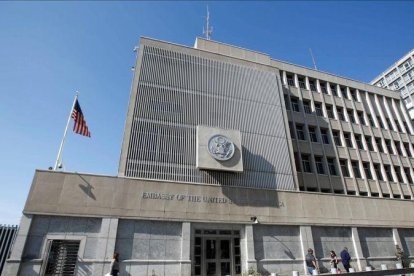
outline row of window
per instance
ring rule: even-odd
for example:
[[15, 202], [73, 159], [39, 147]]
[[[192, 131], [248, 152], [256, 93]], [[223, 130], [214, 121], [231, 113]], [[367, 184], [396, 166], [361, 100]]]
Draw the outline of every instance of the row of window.
[[[365, 174], [365, 178], [372, 180], [374, 179], [372, 172], [375, 172], [376, 178], [381, 181], [385, 181], [384, 174], [388, 180], [392, 182], [397, 182], [404, 183], [402, 173], [404, 173], [409, 184], [413, 184], [413, 180], [409, 168], [405, 167], [401, 170], [400, 166], [394, 166], [395, 176], [393, 176], [390, 165], [384, 165], [382, 170], [381, 168], [381, 164], [377, 163], [373, 163], [373, 171], [369, 162], [361, 162], [355, 160], [351, 160], [350, 165], [346, 159], [340, 159], [339, 164], [343, 177], [351, 177], [350, 172], [351, 168], [354, 178], [362, 178], [360, 167], [362, 163], [362, 168]], [[314, 155], [314, 163], [317, 174], [322, 174], [326, 175], [328, 171], [331, 176], [338, 176], [338, 171], [337, 173], [335, 158], [326, 157], [326, 163], [328, 170], [325, 170], [325, 163], [323, 157]], [[311, 156], [308, 154], [301, 154], [302, 172], [309, 173], [314, 173], [311, 161]], [[296, 169], [300, 171], [299, 161], [297, 152], [295, 153]]]
[[[333, 140], [336, 146], [345, 146], [349, 148], [353, 148], [361, 150], [375, 151], [384, 153], [397, 154], [401, 156], [414, 157], [409, 144], [410, 143], [406, 142], [394, 141], [394, 149], [392, 146], [392, 141], [389, 139], [384, 139], [376, 137], [367, 136], [367, 135], [354, 134], [354, 139], [352, 139], [352, 134], [348, 132], [343, 132], [343, 136], [341, 138], [341, 131], [337, 130], [332, 130], [332, 136]], [[308, 130], [307, 133], [311, 142], [320, 142], [319, 137], [321, 137], [322, 143], [326, 144], [330, 144], [330, 141], [328, 133], [328, 129], [320, 128], [320, 136], [317, 136], [317, 128], [313, 126], [308, 126]], [[289, 123], [290, 132], [291, 138], [301, 140], [308, 140], [305, 132], [305, 126], [301, 124], [296, 124], [296, 136], [291, 123]], [[387, 152], [384, 151], [385, 146], [387, 148]], [[363, 137], [365, 141], [365, 146], [363, 141]], [[376, 145], [376, 149], [374, 149], [374, 144]]]
[[[348, 93], [345, 86], [336, 85], [338, 84], [329, 83], [319, 80], [319, 84], [320, 90], [323, 94], [331, 94], [337, 97], [343, 97], [355, 101], [359, 101], [357, 90], [349, 87]], [[317, 79], [308, 78], [308, 86], [307, 88], [306, 77], [298, 75], [298, 84], [297, 84], [300, 88], [309, 90], [315, 92], [319, 92], [317, 88]], [[293, 73], [286, 73], [286, 77], [287, 85], [292, 86], [296, 86]], [[281, 76], [282, 80], [284, 79], [282, 74]], [[330, 90], [330, 93], [327, 91]], [[283, 72], [280, 73], [283, 74]]]
[[[380, 116], [377, 116], [378, 125], [376, 125], [373, 118], [370, 114], [366, 114], [366, 120], [363, 111], [357, 111], [355, 117], [355, 113], [353, 109], [345, 109], [343, 107], [336, 106], [336, 112], [337, 116], [335, 116], [334, 109], [333, 105], [325, 105], [326, 114], [324, 114], [323, 108], [323, 104], [320, 102], [314, 102], [314, 112], [319, 116], [337, 120], [346, 121], [356, 124], [358, 123], [367, 126], [376, 127], [386, 129], [384, 124]], [[293, 97], [290, 99], [291, 103], [291, 107], [287, 101], [287, 97], [285, 94], [285, 101], [286, 109], [289, 110], [291, 109], [296, 112], [301, 112], [299, 103], [299, 99]], [[396, 129], [395, 129], [389, 118], [385, 118], [389, 130], [390, 129], [399, 132], [403, 132], [398, 120], [394, 119]], [[313, 113], [310, 100], [302, 100], [303, 109], [304, 113], [309, 114]], [[409, 132], [410, 130], [407, 123], [404, 120], [403, 123], [405, 130]], [[347, 114], [348, 120], [345, 119], [345, 110]], [[357, 122], [356, 117], [358, 120]]]

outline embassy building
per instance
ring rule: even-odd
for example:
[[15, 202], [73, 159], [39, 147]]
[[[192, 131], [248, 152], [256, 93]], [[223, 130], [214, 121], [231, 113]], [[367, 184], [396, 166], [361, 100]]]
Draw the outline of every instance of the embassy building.
[[121, 275], [197, 275], [204, 276], [243, 275], [254, 270], [263, 274], [292, 275], [292, 271], [306, 274], [305, 255], [308, 248], [313, 248], [322, 272], [330, 269], [329, 250], [339, 252], [346, 246], [352, 258], [351, 266], [360, 271], [369, 266], [379, 270], [382, 264], [395, 268], [395, 245], [399, 244], [408, 257], [414, 255], [414, 207], [413, 196], [414, 132], [407, 111], [398, 94], [386, 89], [276, 60], [265, 54], [199, 38], [192, 48], [141, 37], [127, 116], [118, 176], [110, 176], [54, 171], [36, 171], [14, 246], [2, 275], [55, 275], [63, 272], [78, 275], [103, 275], [108, 272], [113, 251], [120, 252]]

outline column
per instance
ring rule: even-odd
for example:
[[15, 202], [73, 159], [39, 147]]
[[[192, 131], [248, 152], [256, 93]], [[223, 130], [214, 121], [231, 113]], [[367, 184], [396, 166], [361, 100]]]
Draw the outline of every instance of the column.
[[248, 224], [243, 227], [242, 226], [241, 237], [241, 245], [243, 249], [242, 258], [242, 271], [246, 272], [251, 267], [255, 270], [257, 271], [257, 263], [255, 257], [254, 239], [253, 232], [253, 225]]
[[1, 276], [11, 275], [18, 275], [19, 269], [22, 262], [22, 257], [24, 249], [27, 239], [32, 220], [32, 215], [23, 214], [20, 223], [18, 232], [15, 241], [14, 241], [11, 253], [10, 258], [6, 260]]
[[351, 256], [351, 266], [355, 267], [355, 260], [356, 260], [358, 268], [359, 271], [363, 271], [367, 265], [367, 263], [364, 256], [363, 255], [362, 249], [359, 236], [358, 230], [355, 226], [351, 228], [352, 234], [353, 247], [355, 256]]
[[191, 248], [190, 244], [191, 238], [191, 224], [188, 222], [183, 222], [182, 225], [182, 237], [181, 258], [181, 275], [191, 275]]
[[[97, 249], [96, 259], [102, 261], [102, 265], [101, 267], [102, 271], [102, 275], [109, 271], [111, 261], [114, 253], [116, 249], [116, 239], [118, 227], [118, 218], [102, 218], [101, 229], [98, 242]], [[95, 268], [94, 269], [99, 271], [99, 264], [94, 264]], [[117, 250], [122, 250], [121, 248]]]
[[303, 265], [304, 273], [307, 274], [307, 269], [305, 259], [306, 253], [307, 255], [307, 251], [310, 247], [315, 253], [315, 246], [313, 238], [311, 226], [300, 226], [300, 237], [302, 249], [303, 259]]

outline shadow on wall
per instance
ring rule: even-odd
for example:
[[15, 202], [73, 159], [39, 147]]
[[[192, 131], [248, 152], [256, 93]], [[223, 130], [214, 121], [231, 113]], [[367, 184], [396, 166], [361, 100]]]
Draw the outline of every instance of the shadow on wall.
[[86, 195], [94, 200], [96, 200], [96, 198], [92, 191], [94, 188], [83, 176], [77, 173], [76, 173], [79, 177], [80, 178], [81, 178], [84, 183], [78, 185], [79, 187]]
[[[275, 167], [263, 157], [253, 153], [243, 147], [244, 172], [239, 173], [225, 172], [220, 172], [220, 173], [209, 171], [205, 172], [218, 181], [223, 180], [222, 174], [228, 174], [229, 178], [237, 180], [243, 177], [244, 185], [236, 186], [230, 186], [224, 181], [220, 182], [223, 194], [231, 200], [235, 204], [239, 206], [268, 207], [274, 207], [278, 208], [279, 206], [278, 194], [275, 190], [271, 188], [270, 184], [276, 183]], [[253, 188], [256, 187], [265, 187], [266, 183], [269, 186], [268, 190], [265, 188]], [[248, 178], [246, 179], [246, 173], [248, 171]]]

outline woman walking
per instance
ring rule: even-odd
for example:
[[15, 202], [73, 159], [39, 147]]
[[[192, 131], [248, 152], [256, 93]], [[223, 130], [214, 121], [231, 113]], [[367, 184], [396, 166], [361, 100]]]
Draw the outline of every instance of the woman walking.
[[110, 275], [113, 276], [118, 276], [119, 274], [119, 254], [115, 252], [113, 255], [113, 258], [111, 262], [110, 271]]

